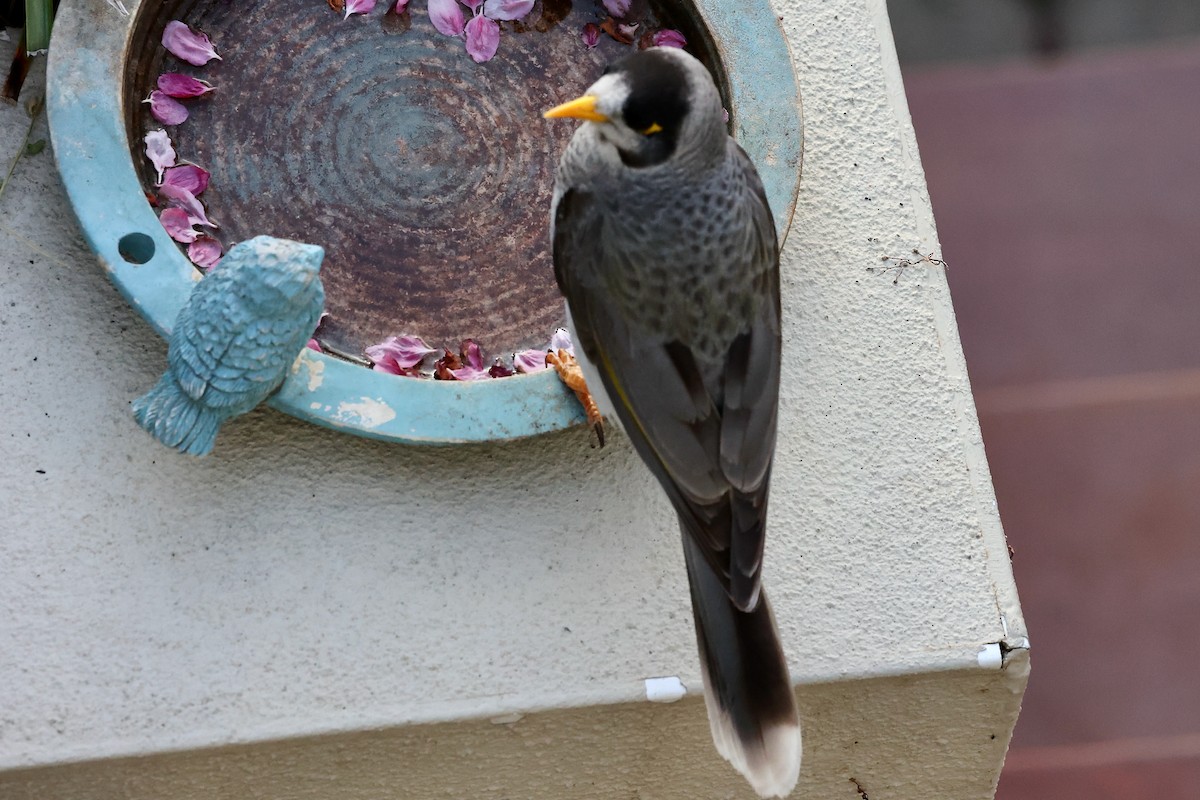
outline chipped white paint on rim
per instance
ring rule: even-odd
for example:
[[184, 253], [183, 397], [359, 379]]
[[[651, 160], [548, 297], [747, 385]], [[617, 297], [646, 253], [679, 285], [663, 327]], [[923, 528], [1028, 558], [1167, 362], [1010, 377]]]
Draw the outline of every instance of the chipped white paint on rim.
[[306, 348], [299, 356], [298, 363], [307, 369], [308, 373], [307, 388], [308, 392], [314, 392], [321, 387], [324, 381], [325, 362], [308, 355], [314, 352]]
[[363, 396], [358, 402], [340, 402], [334, 415], [337, 423], [357, 426], [365, 428], [373, 428], [387, 423], [396, 418], [396, 412], [386, 403], [381, 400]]

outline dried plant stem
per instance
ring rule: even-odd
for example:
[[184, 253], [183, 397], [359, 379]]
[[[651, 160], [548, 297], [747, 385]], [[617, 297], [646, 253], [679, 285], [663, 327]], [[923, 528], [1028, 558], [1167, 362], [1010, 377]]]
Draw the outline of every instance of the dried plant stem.
[[8, 185], [21, 158], [25, 155], [33, 129], [41, 113], [44, 109], [44, 98], [38, 98], [27, 105], [30, 118], [25, 134], [21, 143], [3, 181], [0, 185], [0, 200]]
[[30, 70], [32, 60], [27, 52], [25, 34], [23, 31], [4, 83], [3, 98], [11, 103], [15, 103], [19, 96], [21, 89]]

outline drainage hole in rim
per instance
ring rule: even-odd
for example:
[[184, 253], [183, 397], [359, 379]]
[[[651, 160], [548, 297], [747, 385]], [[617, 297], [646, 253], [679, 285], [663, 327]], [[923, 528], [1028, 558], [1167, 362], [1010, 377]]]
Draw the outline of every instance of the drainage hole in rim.
[[142, 233], [128, 233], [118, 241], [118, 252], [126, 262], [138, 265], [147, 263], [155, 255], [155, 245], [151, 237]]

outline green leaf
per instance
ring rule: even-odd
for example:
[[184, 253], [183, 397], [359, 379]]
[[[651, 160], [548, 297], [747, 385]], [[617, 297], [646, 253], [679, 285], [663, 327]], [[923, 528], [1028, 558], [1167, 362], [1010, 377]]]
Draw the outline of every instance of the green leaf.
[[27, 52], [34, 54], [47, 49], [49, 45], [53, 14], [53, 0], [25, 0], [26, 16], [25, 32]]
[[39, 139], [39, 140], [29, 143], [25, 150], [25, 156], [34, 156], [42, 152], [45, 148], [47, 143], [45, 139]]

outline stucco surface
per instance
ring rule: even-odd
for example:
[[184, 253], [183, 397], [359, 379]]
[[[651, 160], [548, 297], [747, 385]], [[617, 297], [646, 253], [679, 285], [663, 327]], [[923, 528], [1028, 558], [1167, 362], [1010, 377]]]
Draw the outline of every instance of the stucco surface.
[[[560, 709], [561, 719], [618, 730], [633, 713], [629, 743], [669, 739], [673, 723], [687, 727], [671, 755], [711, 775], [726, 769], [708, 745], [702, 705], [694, 696], [672, 706], [642, 704], [645, 678], [677, 675], [692, 694], [701, 689], [677, 534], [667, 503], [622, 437], [598, 451], [581, 429], [506, 444], [425, 448], [381, 443], [335, 433], [263, 409], [225, 426], [212, 456], [198, 461], [163, 450], [133, 425], [128, 402], [153, 384], [165, 362], [165, 345], [116, 293], [81, 238], [50, 160], [23, 161], [0, 207], [0, 333], [6, 348], [0, 375], [0, 505], [0, 770], [245, 743]], [[932, 266], [879, 276], [880, 257], [938, 252], [934, 227], [882, 0], [789, 0], [776, 5], [792, 49], [805, 106], [805, 172], [784, 256], [785, 372], [765, 573], [807, 724], [805, 786], [834, 785], [818, 765], [849, 764], [853, 731], [892, 718], [901, 739], [873, 746], [912, 750], [876, 761], [912, 771], [883, 776], [901, 797], [989, 797], [1025, 682], [1021, 652], [1008, 675], [976, 666], [986, 642], [1020, 643], [1025, 634], [986, 467], [944, 275]], [[945, 720], [949, 738], [909, 739], [906, 692], [916, 679], [936, 701], [916, 703], [925, 721]], [[921, 794], [913, 776], [941, 752], [962, 792]], [[967, 745], [947, 725], [969, 726], [982, 714], [996, 740]], [[525, 772], [548, 768], [527, 745], [506, 751]], [[446, 746], [469, 751], [484, 722], [465, 723]], [[856, 797], [842, 774], [836, 792], [812, 796]], [[6, 113], [4, 148], [21, 120]], [[410, 756], [436, 741], [407, 739]], [[891, 693], [889, 702], [867, 703], [871, 691]], [[587, 718], [589, 706], [624, 705]]]
[[[268, 800], [378, 800], [382, 798], [530, 798], [534, 800], [611, 800], [615, 798], [750, 800], [755, 797], [743, 780], [709, 750], [709, 733], [700, 698], [692, 697], [673, 705], [638, 703], [547, 711], [512, 722], [481, 720], [397, 728], [84, 763], [0, 774], [0, 795], [7, 800], [113, 800]], [[807, 727], [806, 765], [793, 797], [844, 800], [880, 797], [890, 800], [980, 800], [993, 797], [997, 765], [1005, 750], [1010, 714], [995, 714], [1006, 703], [1014, 709], [1017, 695], [996, 684], [995, 674], [976, 670], [806, 686], [800, 700]]]

